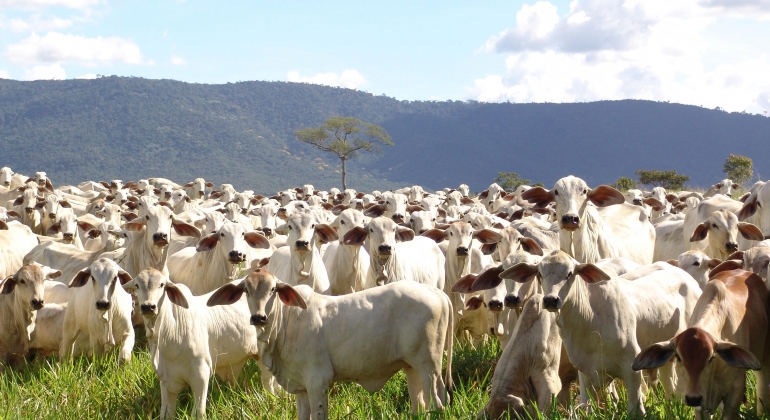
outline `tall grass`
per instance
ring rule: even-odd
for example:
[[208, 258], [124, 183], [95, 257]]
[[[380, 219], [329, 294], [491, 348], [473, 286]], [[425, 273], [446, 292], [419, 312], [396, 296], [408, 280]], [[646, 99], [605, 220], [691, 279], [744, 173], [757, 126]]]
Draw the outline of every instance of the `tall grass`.
[[[144, 332], [138, 331], [139, 338], [131, 363], [118, 365], [115, 354], [100, 359], [76, 358], [72, 363], [62, 363], [55, 357], [32, 361], [18, 371], [8, 370], [0, 377], [0, 419], [46, 419], [53, 418], [72, 419], [91, 418], [120, 420], [157, 418], [160, 410], [160, 392], [158, 380], [151, 367], [149, 354], [141, 337]], [[276, 397], [263, 392], [259, 378], [259, 371], [255, 363], [249, 362], [236, 385], [232, 386], [215, 378], [211, 380], [206, 416], [212, 419], [289, 419], [297, 417], [293, 396], [286, 394]], [[453, 375], [455, 384], [452, 402], [447, 411], [420, 414], [419, 418], [434, 419], [474, 419], [487, 400], [494, 366], [501, 352], [498, 342], [493, 340], [477, 349], [456, 346]], [[389, 381], [381, 392], [370, 394], [356, 384], [346, 383], [335, 384], [330, 392], [330, 419], [380, 419], [411, 418], [409, 398], [404, 373], [399, 373]], [[625, 412], [626, 398], [624, 389], [619, 387], [619, 400], [592, 401], [588, 408], [556, 407], [548, 417], [540, 415], [536, 418], [603, 419], [623, 419], [628, 417]], [[672, 419], [693, 418], [693, 411], [678, 400], [666, 400], [661, 389], [653, 389], [646, 402], [647, 419]], [[186, 418], [193, 409], [193, 400], [188, 391], [180, 394], [177, 417]], [[755, 409], [753, 375], [750, 375], [748, 404], [743, 407], [744, 418], [757, 418]]]

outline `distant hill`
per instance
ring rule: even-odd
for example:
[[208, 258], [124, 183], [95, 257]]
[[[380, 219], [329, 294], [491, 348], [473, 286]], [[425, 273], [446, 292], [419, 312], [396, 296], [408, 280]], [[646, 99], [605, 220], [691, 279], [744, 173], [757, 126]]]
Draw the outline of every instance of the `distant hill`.
[[612, 182], [620, 176], [634, 177], [635, 169], [674, 169], [692, 177], [691, 184], [704, 187], [724, 178], [721, 169], [727, 154], [736, 153], [752, 157], [758, 174], [769, 175], [770, 118], [742, 113], [729, 113], [692, 106], [635, 100], [569, 104], [525, 104], [461, 102], [403, 101], [359, 91], [315, 85], [278, 82], [246, 82], [210, 85], [114, 76], [90, 80], [43, 81], [25, 82], [0, 79], [0, 163], [26, 175], [43, 169], [59, 185], [87, 180], [135, 179], [160, 175], [183, 183], [201, 176], [216, 183], [231, 182], [238, 188], [265, 193], [309, 182], [320, 188], [339, 186], [338, 161], [294, 139], [293, 130], [318, 125], [331, 115], [351, 115], [385, 127], [396, 145], [384, 148], [382, 156], [362, 158], [349, 165], [349, 187], [360, 189], [384, 189], [417, 184], [433, 189], [467, 183], [475, 192], [487, 187], [499, 171], [515, 171], [524, 177], [550, 186], [561, 176], [572, 174], [583, 177], [590, 185]]

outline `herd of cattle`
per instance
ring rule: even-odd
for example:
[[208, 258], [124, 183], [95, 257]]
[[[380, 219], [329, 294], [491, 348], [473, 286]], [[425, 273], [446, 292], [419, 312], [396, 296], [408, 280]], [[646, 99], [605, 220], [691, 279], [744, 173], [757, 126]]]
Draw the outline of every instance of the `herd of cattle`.
[[479, 417], [532, 414], [535, 406], [547, 414], [554, 400], [569, 405], [571, 383], [579, 383], [581, 403], [600, 393], [616, 394], [614, 378], [624, 381], [630, 413], [644, 414], [645, 392], [660, 380], [668, 398], [680, 398], [706, 416], [721, 407], [725, 418], [736, 418], [746, 395], [746, 369], [756, 370], [759, 413], [770, 400], [770, 343], [767, 281], [770, 246], [770, 183], [757, 182], [738, 201], [731, 198], [735, 183], [724, 179], [704, 193], [629, 190], [625, 195], [606, 185], [590, 188], [583, 180], [569, 175], [549, 189], [523, 186], [508, 194], [495, 183], [475, 198], [466, 185], [429, 194], [418, 186], [389, 192], [317, 191], [309, 184], [267, 197], [198, 179], [183, 186], [159, 177], [130, 182], [90, 182], [56, 188], [43, 171], [30, 178], [0, 168], [0, 316], [0, 370], [17, 367], [31, 356], [58, 354], [64, 361], [80, 354], [99, 355], [116, 348], [120, 362], [131, 360], [135, 328], [144, 328], [153, 365], [161, 386], [161, 418], [174, 416], [178, 394], [189, 385], [195, 400], [194, 415], [204, 415], [210, 375], [233, 382], [249, 359], [257, 359], [265, 391], [295, 393], [299, 418], [327, 419], [329, 390], [334, 381], [354, 381], [373, 393], [400, 369], [405, 372], [413, 412], [447, 406], [452, 380], [452, 351], [457, 341], [473, 346], [497, 338], [504, 349], [494, 372], [490, 398]]

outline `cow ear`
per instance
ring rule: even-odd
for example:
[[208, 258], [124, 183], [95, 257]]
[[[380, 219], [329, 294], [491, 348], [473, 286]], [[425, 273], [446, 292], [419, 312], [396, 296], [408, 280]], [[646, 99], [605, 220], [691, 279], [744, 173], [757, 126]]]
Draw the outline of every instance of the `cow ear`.
[[708, 234], [708, 229], [709, 225], [707, 221], [698, 225], [689, 240], [691, 242], [695, 242], [705, 240]]
[[16, 206], [22, 205], [24, 201], [24, 197], [22, 195], [14, 200], [13, 205]]
[[276, 291], [280, 299], [285, 305], [299, 307], [303, 309], [307, 309], [307, 305], [305, 301], [301, 295], [291, 286], [285, 283], [277, 283], [276, 286]]
[[51, 179], [46, 179], [46, 187], [45, 187], [49, 192], [53, 192], [54, 190], [54, 188], [50, 180]]
[[61, 207], [66, 208], [71, 208], [71, 204], [66, 200], [61, 200], [59, 203]]
[[0, 295], [3, 295], [12, 293], [15, 288], [16, 284], [16, 279], [12, 276], [8, 276], [2, 284], [2, 290], [0, 291]]
[[80, 229], [85, 232], [96, 229], [96, 227], [89, 223], [84, 221], [78, 221], [77, 224]]
[[472, 297], [466, 301], [466, 308], [464, 309], [471, 310], [475, 310], [479, 309], [482, 305], [485, 305], [483, 298], [478, 296], [473, 296], [475, 297]]
[[660, 211], [664, 209], [665, 207], [663, 203], [662, 203], [657, 199], [653, 197], [648, 197], [643, 200], [643, 203], [648, 205], [652, 207], [655, 211]]
[[657, 343], [645, 349], [637, 355], [632, 364], [632, 369], [635, 371], [658, 368], [664, 365], [674, 356], [675, 350], [675, 345], [674, 340], [670, 340], [671, 341]]
[[504, 270], [502, 265], [498, 266], [489, 268], [478, 275], [476, 280], [472, 286], [472, 291], [479, 291], [484, 290], [493, 289], [499, 286], [503, 279], [500, 276]]
[[202, 252], [209, 251], [213, 250], [216, 246], [219, 240], [219, 236], [218, 232], [214, 232], [202, 238], [198, 243], [196, 247], [196, 252]]
[[525, 211], [522, 207], [522, 209], [517, 210], [513, 213], [512, 213], [508, 219], [509, 221], [513, 221], [522, 219], [524, 215], [524, 211]]
[[210, 182], [205, 182], [205, 186], [209, 188], [213, 188], [214, 187], [214, 183]]
[[1, 220], [0, 221], [0, 230], [8, 230], [8, 226], [6, 222]]
[[237, 284], [228, 283], [218, 289], [212, 294], [207, 302], [207, 306], [211, 307], [221, 305], [231, 305], [238, 301], [239, 301], [245, 290], [245, 283], [242, 281]]
[[251, 262], [251, 266], [252, 270], [254, 270], [266, 267], [269, 263], [271, 258], [267, 257], [265, 258], [260, 259], [262, 260], [256, 260], [256, 259]]
[[576, 267], [575, 272], [576, 275], [580, 275], [581, 277], [586, 283], [591, 284], [600, 283], [598, 282], [610, 280], [611, 278], [608, 274], [593, 264], [580, 264]]
[[410, 214], [417, 211], [426, 211], [419, 205], [411, 205], [407, 207], [407, 212]]
[[[190, 308], [188, 302], [181, 290], [174, 284], [169, 280], [166, 285], [165, 290], [166, 294], [171, 302], [176, 305], [186, 309]], [[213, 306], [212, 304], [208, 306]], [[210, 303], [211, 297], [209, 301]]]
[[201, 233], [199, 229], [192, 225], [178, 220], [176, 218], [172, 218], [172, 226], [177, 234], [181, 236], [200, 238], [201, 237]]
[[134, 294], [138, 288], [138, 284], [136, 280], [132, 280], [122, 285], [123, 289], [127, 292], [131, 294]]
[[358, 226], [352, 229], [345, 234], [343, 238], [343, 243], [347, 245], [362, 245], [368, 236], [369, 231], [365, 228]]
[[524, 237], [520, 237], [519, 241], [523, 250], [528, 253], [533, 255], [542, 256], [544, 255], [543, 250], [537, 242], [530, 238]]
[[383, 215], [387, 207], [383, 204], [378, 204], [372, 206], [365, 210], [364, 215], [370, 217], [378, 217]]
[[124, 229], [128, 231], [138, 232], [142, 231], [145, 225], [144, 221], [142, 220], [136, 220], [138, 221], [133, 221], [124, 224]]
[[21, 217], [21, 215], [17, 212], [12, 210], [8, 210], [10, 211], [7, 211], [7, 216], [12, 217], [14, 217], [20, 219]]
[[104, 197], [104, 200], [107, 202], [111, 202], [115, 200], [115, 199], [114, 195], [108, 195]]
[[335, 230], [330, 226], [326, 224], [316, 224], [314, 231], [316, 236], [317, 234], [320, 239], [322, 243], [328, 243], [333, 241], [337, 241], [339, 238]]
[[341, 204], [334, 206], [331, 210], [334, 215], [336, 216], [340, 214], [343, 211], [349, 208], [349, 206]]
[[49, 235], [53, 235], [58, 234], [61, 230], [61, 226], [60, 222], [56, 222], [58, 223], [55, 223], [49, 227], [46, 233]]
[[679, 267], [678, 261], [673, 259], [670, 259], [666, 261], [669, 265], [671, 265], [675, 267]]
[[194, 182], [188, 182], [188, 183], [182, 186], [182, 188], [188, 188], [193, 186], [194, 184]]
[[743, 261], [744, 259], [744, 251], [737, 251], [729, 255], [728, 260], [739, 260]]
[[535, 278], [538, 273], [538, 266], [533, 264], [519, 263], [511, 267], [500, 273], [499, 277], [503, 279], [509, 279], [521, 283], [526, 283], [530, 281]]
[[159, 205], [166, 207], [173, 211], [174, 211], [174, 207], [169, 202], [163, 201], [158, 202]]
[[750, 223], [742, 222], [738, 222], [738, 229], [742, 236], [747, 240], [760, 241], [764, 240], [764, 235], [762, 231], [756, 226]]
[[413, 230], [407, 227], [401, 226], [397, 226], [397, 229], [395, 233], [396, 238], [397, 242], [404, 242], [414, 240], [415, 234]]
[[99, 230], [95, 229], [92, 229], [87, 232], [87, 235], [89, 239], [93, 239], [97, 238], [102, 235], [100, 234], [103, 233]]
[[72, 288], [73, 287], [81, 287], [85, 285], [90, 277], [91, 273], [90, 266], [77, 273], [75, 277], [69, 282], [68, 287]]
[[131, 221], [137, 218], [138, 217], [136, 214], [128, 212], [123, 212], [122, 215], [127, 221]]
[[478, 199], [483, 199], [487, 198], [489, 194], [489, 190], [484, 190], [479, 194]]
[[104, 181], [99, 181], [98, 183], [104, 187], [108, 189], [112, 188], [111, 187], [110, 184]]
[[521, 196], [522, 199], [535, 204], [535, 207], [541, 208], [547, 206], [550, 202], [554, 201], [555, 197], [552, 192], [543, 188], [538, 186], [530, 189], [522, 193]]
[[468, 274], [459, 280], [452, 286], [451, 291], [457, 293], [473, 293], [473, 283], [476, 281], [477, 277], [475, 274]]
[[45, 266], [43, 266], [43, 270], [47, 279], [55, 279], [61, 276], [62, 275], [62, 271], [53, 269], [49, 267]]
[[731, 260], [727, 260], [718, 265], [709, 272], [709, 279], [713, 278], [713, 277], [722, 272], [740, 269], [743, 269], [743, 261]]
[[745, 200], [744, 204], [740, 210], [737, 214], [739, 221], [743, 221], [752, 216], [757, 212], [758, 203], [755, 195]]
[[496, 243], [503, 239], [502, 235], [496, 232], [489, 229], [482, 229], [473, 233], [473, 237], [477, 240], [483, 244], [487, 244]]
[[123, 270], [120, 270], [118, 274], [118, 278], [121, 284], [122, 285], [123, 285], [131, 281], [132, 279], [131, 275], [127, 272]]
[[736, 344], [725, 341], [718, 341], [715, 345], [714, 350], [722, 359], [729, 366], [740, 369], [761, 370], [761, 364], [757, 357], [749, 351], [741, 347]]
[[498, 243], [492, 243], [488, 244], [482, 244], [480, 249], [484, 255], [492, 255], [495, 251], [497, 247]]
[[445, 219], [447, 216], [446, 210], [439, 208], [437, 212], [440, 217]]
[[427, 231], [421, 234], [421, 236], [429, 238], [433, 240], [437, 243], [441, 243], [442, 241], [446, 239], [447, 233], [443, 230], [434, 228]]
[[[707, 265], [709, 269], [713, 269], [719, 265], [724, 261], [719, 260], [721, 259], [714, 258], [708, 261]], [[741, 256], [740, 261], [744, 260], [743, 259], [741, 253]], [[740, 252], [742, 253], [742, 251], [738, 251]], [[729, 258], [727, 259], [731, 259], [733, 258]]]
[[666, 199], [669, 203], [673, 203], [679, 200], [679, 199], [678, 195], [671, 193], [670, 193], [666, 195]]
[[247, 232], [244, 237], [245, 240], [250, 247], [254, 248], [269, 249], [270, 247], [270, 243], [268, 239], [263, 235], [257, 232], [253, 231], [251, 232]]
[[604, 207], [624, 203], [625, 201], [623, 194], [614, 188], [607, 185], [601, 185], [590, 190], [587, 195], [588, 199], [594, 204], [599, 207]]
[[745, 203], [745, 202], [751, 194], [750, 192], [746, 192], [738, 199], [740, 202]]

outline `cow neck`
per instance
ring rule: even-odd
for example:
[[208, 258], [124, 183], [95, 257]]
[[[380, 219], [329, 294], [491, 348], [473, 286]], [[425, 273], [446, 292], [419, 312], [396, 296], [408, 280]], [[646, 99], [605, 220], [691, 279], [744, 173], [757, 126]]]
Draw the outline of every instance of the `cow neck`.
[[[337, 288], [342, 290], [335, 290], [335, 292], [343, 292], [339, 294], [351, 293], [359, 290], [357, 286], [363, 287], [367, 273], [362, 268], [362, 264], [360, 256], [361, 248], [359, 245], [347, 245], [339, 243], [335, 256], [335, 260], [334, 264], [337, 277], [334, 281], [337, 285]], [[341, 281], [345, 281], [344, 285], [340, 284]]]
[[19, 310], [23, 307], [21, 300], [15, 291], [10, 295], [0, 296], [0, 313], [4, 314], [11, 314], [11, 318], [3, 316], [0, 320], [0, 325], [4, 329], [3, 333], [7, 339], [5, 342], [0, 341], [0, 349], [13, 353], [15, 351], [21, 351], [21, 355], [25, 354], [34, 333], [34, 324], [36, 316], [36, 311]]
[[[592, 322], [594, 318], [594, 312], [591, 306], [591, 292], [588, 286], [582, 279], [577, 276], [573, 275], [571, 280], [567, 280], [572, 284], [559, 312], [559, 325], [562, 330], [562, 335], [564, 338], [564, 333], [576, 331], [583, 331], [586, 329], [580, 327]], [[578, 339], [585, 339], [585, 336]]]
[[[600, 247], [600, 243], [606, 247], [606, 236], [603, 228], [605, 223], [601, 218], [596, 208], [591, 206], [586, 206], [583, 216], [583, 221], [578, 229], [574, 232], [570, 232], [560, 229], [560, 242], [563, 250], [571, 255], [577, 260], [584, 263], [595, 263], [604, 258], [614, 256], [612, 255], [601, 255]], [[566, 249], [564, 249], [568, 241], [571, 245]]]
[[[272, 303], [268, 302], [270, 309], [267, 314], [269, 322], [266, 328], [261, 332], [258, 331], [258, 351], [263, 363], [283, 386], [281, 375], [284, 369], [284, 361], [282, 357], [282, 352], [287, 351], [291, 351], [290, 343], [287, 342], [287, 330], [286, 320], [293, 319], [295, 322], [300, 313], [292, 314], [292, 308], [282, 303], [275, 293], [271, 298]], [[296, 336], [292, 337], [296, 340]]]
[[727, 304], [726, 299], [726, 288], [724, 284], [721, 280], [713, 280], [714, 285], [718, 287], [709, 288], [715, 291], [711, 299], [699, 299], [694, 309], [690, 319], [689, 326], [699, 328], [709, 333], [714, 337], [718, 339], [722, 337], [722, 331], [725, 325], [729, 311], [725, 306]]

